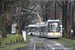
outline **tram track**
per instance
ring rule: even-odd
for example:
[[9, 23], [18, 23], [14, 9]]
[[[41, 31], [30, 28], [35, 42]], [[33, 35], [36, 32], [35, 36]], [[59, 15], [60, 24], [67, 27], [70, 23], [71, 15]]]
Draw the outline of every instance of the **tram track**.
[[48, 50], [47, 46], [42, 42], [42, 43], [45, 48], [45, 50]]
[[34, 38], [34, 48], [33, 46], [34, 50], [72, 50], [72, 48], [68, 48], [61, 44], [56, 42], [52, 39], [40, 38]]
[[[62, 45], [53, 41], [54, 40], [47, 40], [45, 41], [41, 39], [43, 38], [39, 38], [35, 40], [34, 46], [34, 50], [72, 50], [68, 48], [66, 48]], [[36, 43], [36, 41], [37, 41], [37, 42]]]
[[48, 39], [42, 40], [44, 42], [42, 42], [47, 50], [72, 50], [72, 48], [68, 48], [64, 46], [63, 45], [56, 42], [50, 39], [51, 40]]
[[[45, 45], [42, 41], [41, 38], [37, 38], [39, 39], [35, 40], [34, 45], [34, 50], [48, 50]], [[37, 41], [37, 42], [36, 43], [36, 41]]]

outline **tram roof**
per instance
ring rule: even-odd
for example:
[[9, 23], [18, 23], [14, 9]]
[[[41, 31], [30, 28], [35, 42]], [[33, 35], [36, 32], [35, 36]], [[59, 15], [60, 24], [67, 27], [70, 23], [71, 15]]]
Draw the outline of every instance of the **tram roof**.
[[40, 27], [46, 26], [46, 24], [40, 24]]
[[39, 22], [41, 23], [37, 23], [36, 26], [37, 27], [41, 27], [46, 26], [46, 23], [44, 22]]
[[30, 25], [27, 26], [29, 27], [36, 27], [36, 25], [34, 24]]
[[46, 22], [59, 22], [59, 20], [49, 20]]

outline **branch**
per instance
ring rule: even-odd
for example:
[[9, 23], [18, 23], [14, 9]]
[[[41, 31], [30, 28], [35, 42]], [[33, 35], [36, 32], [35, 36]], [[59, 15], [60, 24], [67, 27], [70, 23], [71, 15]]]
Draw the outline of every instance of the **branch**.
[[59, 6], [61, 7], [63, 6], [59, 4], [58, 1], [56, 1]]
[[[68, 2], [69, 1], [65, 1], [64, 7], [67, 6]], [[58, 1], [56, 1], [59, 6], [61, 7], [63, 6], [59, 4]]]

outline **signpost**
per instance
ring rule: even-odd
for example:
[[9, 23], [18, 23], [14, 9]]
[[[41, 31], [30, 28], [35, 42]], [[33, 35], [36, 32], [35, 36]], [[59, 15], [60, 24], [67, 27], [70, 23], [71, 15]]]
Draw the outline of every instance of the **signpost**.
[[16, 23], [14, 23], [13, 25], [12, 23], [11, 29], [12, 27], [11, 33], [16, 33], [16, 29], [15, 26], [16, 28]]
[[26, 32], [24, 31], [22, 31], [22, 35], [24, 39], [25, 42], [26, 40]]

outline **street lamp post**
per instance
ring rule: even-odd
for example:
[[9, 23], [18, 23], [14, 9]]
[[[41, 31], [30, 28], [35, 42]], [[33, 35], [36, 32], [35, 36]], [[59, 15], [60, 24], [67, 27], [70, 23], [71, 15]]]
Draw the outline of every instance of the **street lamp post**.
[[37, 14], [38, 18], [39, 17], [41, 23], [41, 18], [37, 12], [33, 12], [31, 13]]
[[29, 10], [23, 8], [23, 10], [36, 14], [37, 14], [37, 15], [40, 20], [41, 23], [41, 18], [38, 13], [39, 12], [33, 12]]
[[22, 14], [23, 16], [22, 5], [21, 7], [21, 32], [23, 28], [22, 25], [23, 27], [23, 18]]
[[54, 19], [56, 20], [56, 0], [54, 0], [54, 16], [55, 18]]

